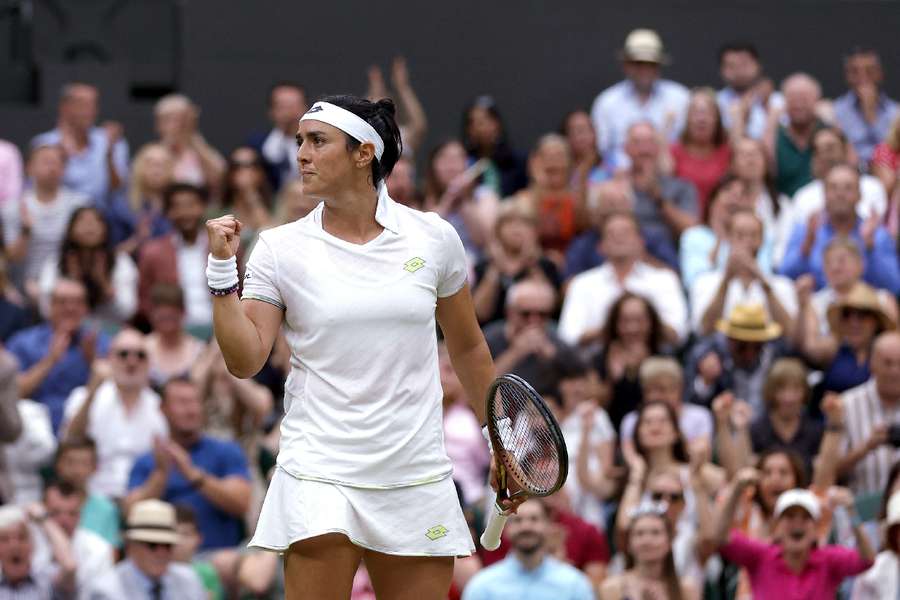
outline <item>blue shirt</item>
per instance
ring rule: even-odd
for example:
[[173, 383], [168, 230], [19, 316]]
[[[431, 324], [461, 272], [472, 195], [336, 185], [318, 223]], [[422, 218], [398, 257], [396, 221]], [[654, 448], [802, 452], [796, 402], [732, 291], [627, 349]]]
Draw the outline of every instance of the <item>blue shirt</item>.
[[506, 600], [514, 598], [518, 600], [593, 600], [595, 596], [590, 582], [584, 574], [574, 567], [551, 557], [546, 557], [538, 567], [531, 571], [526, 570], [512, 553], [507, 558], [477, 573], [464, 588], [462, 600]]
[[128, 239], [134, 234], [143, 219], [149, 219], [150, 226], [149, 235], [150, 239], [155, 239], [170, 233], [173, 229], [171, 222], [160, 212], [152, 210], [149, 204], [145, 204], [138, 213], [134, 211], [128, 198], [126, 190], [120, 190], [109, 195], [103, 206], [103, 212], [109, 227], [109, 236], [110, 242], [114, 247]]
[[[710, 227], [701, 224], [693, 226], [684, 231], [680, 239], [679, 256], [679, 267], [685, 288], [690, 291], [695, 279], [705, 272], [725, 269], [730, 253], [729, 243], [723, 241], [719, 245], [714, 262], [710, 256], [716, 244], [716, 235]], [[764, 274], [770, 274], [772, 270], [773, 241], [770, 232], [766, 230], [763, 243], [757, 254], [757, 264]]]
[[855, 351], [846, 344], [841, 344], [835, 357], [824, 374], [823, 383], [824, 390], [840, 393], [863, 384], [870, 379], [869, 361], [858, 363]]
[[[599, 246], [600, 236], [596, 230], [591, 229], [573, 239], [566, 252], [564, 279], [569, 279], [578, 274], [603, 264], [605, 258], [599, 253]], [[673, 268], [677, 268], [678, 260], [673, 248], [667, 241], [659, 236], [649, 235], [642, 230], [642, 234], [647, 252], [652, 256]]]
[[[894, 294], [900, 293], [900, 269], [894, 240], [885, 228], [880, 226], [876, 229], [872, 250], [867, 250], [859, 232], [862, 222], [857, 218], [857, 225], [851, 237], [859, 247], [865, 263], [864, 281], [874, 287], [888, 290]], [[779, 273], [795, 279], [803, 274], [810, 273], [815, 277], [817, 290], [826, 285], [824, 273], [824, 251], [830, 241], [836, 236], [830, 223], [826, 222], [819, 227], [809, 256], [804, 257], [801, 251], [806, 232], [806, 224], [797, 224], [792, 233], [783, 258]]]
[[[765, 131], [768, 118], [768, 108], [757, 99], [751, 106], [745, 125], [745, 132], [747, 136], [756, 139], [761, 139]], [[732, 127], [731, 110], [732, 103], [740, 101], [741, 95], [731, 87], [726, 87], [717, 92], [717, 101], [726, 131]], [[768, 99], [769, 106], [783, 106], [784, 102], [783, 96], [778, 92], [773, 92]]]
[[[243, 529], [242, 520], [227, 513], [216, 507], [199, 491], [193, 488], [178, 469], [171, 468], [164, 493], [161, 499], [174, 505], [186, 504], [195, 510], [199, 530], [203, 538], [200, 550], [207, 550], [237, 546], [243, 538]], [[247, 461], [243, 451], [236, 443], [205, 436], [188, 450], [194, 465], [210, 475], [220, 479], [235, 476], [249, 480]], [[128, 485], [129, 491], [143, 485], [154, 470], [155, 462], [152, 453], [146, 453], [137, 459], [131, 470]]]
[[[58, 433], [62, 421], [65, 402], [72, 390], [87, 383], [91, 369], [80, 347], [81, 336], [85, 333], [83, 329], [75, 333], [68, 349], [52, 367], [43, 381], [31, 394], [31, 399], [45, 404], [49, 409], [54, 432]], [[48, 354], [54, 331], [49, 324], [41, 324], [20, 331], [8, 340], [7, 349], [18, 359], [20, 372], [30, 369]], [[109, 337], [101, 331], [97, 333], [96, 357], [106, 356], [109, 344]]]
[[[109, 191], [109, 180], [106, 157], [108, 149], [108, 140], [105, 130], [100, 127], [94, 127], [89, 132], [87, 146], [77, 155], [69, 155], [63, 180], [65, 186], [89, 196], [95, 204], [101, 204]], [[124, 182], [128, 175], [129, 151], [127, 143], [123, 137], [113, 146], [113, 164], [120, 179]], [[31, 142], [31, 146], [52, 145], [61, 143], [62, 135], [58, 128], [36, 136]]]
[[834, 101], [833, 105], [835, 118], [838, 124], [854, 147], [858, 155], [862, 172], [867, 172], [875, 146], [885, 139], [889, 131], [891, 124], [898, 113], [898, 104], [883, 93], [879, 97], [875, 120], [872, 124], [866, 120], [861, 108], [858, 98], [854, 92], [849, 91]]

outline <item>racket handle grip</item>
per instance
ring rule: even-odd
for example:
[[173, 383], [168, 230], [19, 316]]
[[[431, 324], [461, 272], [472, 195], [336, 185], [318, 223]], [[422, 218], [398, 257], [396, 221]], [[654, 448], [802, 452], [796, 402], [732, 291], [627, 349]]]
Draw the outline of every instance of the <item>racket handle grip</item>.
[[499, 547], [502, 532], [509, 515], [503, 513], [499, 507], [495, 503], [494, 510], [490, 513], [487, 525], [480, 539], [482, 547], [488, 550], [495, 550]]

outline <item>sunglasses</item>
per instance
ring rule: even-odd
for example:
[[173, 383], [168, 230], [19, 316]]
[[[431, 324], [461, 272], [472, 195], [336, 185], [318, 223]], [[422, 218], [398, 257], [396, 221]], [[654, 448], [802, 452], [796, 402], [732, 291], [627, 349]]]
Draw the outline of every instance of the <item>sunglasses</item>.
[[142, 544], [152, 551], [156, 551], [161, 548], [163, 548], [167, 550], [171, 550], [173, 548], [173, 544], [160, 543], [154, 542], [150, 542], [142, 541], [141, 544]]
[[551, 311], [547, 310], [533, 309], [516, 309], [517, 313], [525, 318], [538, 317], [545, 319], [551, 317]]
[[842, 319], [848, 319], [854, 317], [862, 319], [867, 317], [874, 316], [873, 312], [865, 309], [861, 309], [850, 307], [843, 307], [840, 314]]
[[662, 502], [664, 501], [670, 504], [677, 502], [680, 502], [684, 500], [684, 494], [681, 492], [676, 492], [672, 493], [668, 492], [652, 492], [651, 497], [652, 501], [657, 502]]
[[127, 360], [131, 356], [135, 356], [138, 360], [143, 361], [147, 359], [147, 354], [145, 350], [138, 350], [120, 349], [115, 352], [116, 357], [122, 360]]

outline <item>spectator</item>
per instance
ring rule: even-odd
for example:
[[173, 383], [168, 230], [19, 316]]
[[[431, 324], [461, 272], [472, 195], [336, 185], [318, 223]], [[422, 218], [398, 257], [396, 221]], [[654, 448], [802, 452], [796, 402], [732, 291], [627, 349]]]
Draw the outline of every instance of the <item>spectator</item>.
[[0, 343], [4, 343], [14, 334], [25, 327], [29, 323], [28, 314], [22, 304], [22, 300], [20, 295], [10, 282], [8, 276], [8, 263], [2, 251], [0, 251]]
[[[275, 201], [276, 210], [275, 217], [275, 225], [281, 225], [295, 221], [304, 217], [314, 210], [319, 203], [318, 199], [307, 196], [303, 193], [303, 188], [302, 181], [297, 180], [288, 182], [282, 187]], [[393, 194], [388, 191], [393, 199]]]
[[893, 446], [888, 438], [887, 432], [890, 425], [900, 424], [900, 334], [892, 331], [880, 335], [875, 341], [870, 362], [872, 376], [866, 383], [846, 391], [842, 396], [845, 414], [846, 430], [845, 450], [839, 465], [839, 472], [842, 476], [849, 477], [850, 487], [855, 495], [875, 493], [883, 488], [890, 468], [900, 457], [900, 450]]
[[622, 420], [628, 413], [635, 410], [641, 402], [642, 396], [639, 374], [643, 362], [650, 357], [660, 354], [664, 346], [662, 323], [656, 310], [648, 300], [641, 296], [625, 291], [615, 302], [610, 309], [609, 317], [601, 337], [601, 350], [594, 359], [594, 367], [605, 385], [607, 396], [605, 406], [615, 430], [619, 431]]
[[[3, 449], [3, 459], [0, 463], [6, 464], [6, 473], [12, 490], [0, 489], [0, 496], [9, 502], [23, 506], [41, 500], [44, 481], [42, 474], [51, 462], [58, 443], [53, 432], [49, 411], [46, 405], [24, 398], [16, 400], [15, 379], [10, 377], [8, 390], [13, 392], [12, 400], [21, 423], [21, 429], [17, 439], [7, 444]], [[7, 438], [14, 429], [8, 429], [15, 424], [6, 417]], [[11, 361], [10, 367], [15, 373], [15, 364]], [[8, 385], [0, 382], [0, 386]]]
[[128, 476], [134, 462], [141, 454], [149, 450], [155, 437], [166, 434], [167, 428], [161, 414], [159, 396], [149, 388], [148, 366], [145, 336], [133, 329], [123, 329], [111, 342], [109, 364], [99, 360], [92, 365], [91, 376], [86, 386], [73, 391], [66, 402], [64, 428], [66, 438], [81, 438], [88, 434], [96, 443], [98, 463], [90, 482], [90, 490], [115, 499], [122, 498], [127, 490]]
[[159, 283], [151, 291], [151, 306], [149, 317], [152, 330], [145, 340], [149, 364], [149, 379], [153, 387], [160, 388], [171, 378], [188, 375], [203, 353], [205, 346], [201, 341], [185, 332], [182, 327], [185, 314], [184, 296], [181, 288], [173, 284]]
[[635, 430], [640, 417], [644, 412], [643, 407], [650, 403], [662, 403], [669, 407], [677, 420], [679, 434], [689, 445], [712, 445], [713, 421], [711, 413], [707, 408], [683, 402], [684, 378], [682, 368], [676, 360], [666, 357], [649, 357], [641, 363], [639, 373], [642, 403], [634, 410], [625, 415], [621, 425], [620, 434], [624, 450], [635, 447], [637, 443], [634, 439]]
[[[750, 539], [738, 531], [730, 531], [736, 506], [746, 489], [759, 479], [753, 468], [738, 473], [731, 493], [715, 525], [715, 542], [724, 558], [747, 569], [749, 575], [754, 598], [790, 597], [815, 598], [831, 598], [845, 578], [861, 573], [871, 566], [874, 553], [859, 524], [853, 528], [858, 551], [838, 546], [818, 546], [817, 525], [821, 515], [820, 503], [814, 494], [808, 490], [794, 489], [781, 494], [774, 508], [775, 543], [766, 543]], [[855, 516], [853, 496], [846, 491], [832, 497], [833, 502]]]
[[556, 294], [561, 287], [561, 279], [556, 264], [544, 255], [538, 243], [537, 220], [532, 213], [518, 203], [507, 203], [502, 206], [494, 227], [495, 235], [489, 247], [488, 258], [478, 263], [475, 268], [476, 282], [473, 293], [473, 300], [478, 318], [484, 324], [495, 322], [503, 317], [511, 288], [519, 282], [531, 280], [545, 282], [551, 289], [553, 296], [547, 315], [554, 315], [557, 308]]
[[204, 420], [203, 401], [198, 387], [187, 379], [172, 379], [163, 388], [162, 408], [170, 433], [170, 439], [158, 438], [154, 440], [153, 450], [139, 457], [132, 468], [128, 483], [129, 493], [125, 500], [125, 506], [136, 507], [147, 498], [161, 498], [169, 502], [189, 505], [197, 515], [198, 527], [203, 539], [201, 550], [216, 550], [237, 546], [242, 538], [242, 520], [249, 508], [251, 489], [246, 457], [237, 444], [208, 436], [203, 432]]
[[611, 176], [598, 150], [597, 135], [589, 113], [582, 109], [577, 109], [568, 113], [563, 120], [560, 132], [566, 139], [574, 168], [570, 181], [570, 187], [580, 194], [584, 194], [589, 186], [603, 182]]
[[27, 168], [32, 187], [26, 191], [18, 202], [4, 204], [2, 216], [5, 250], [13, 264], [21, 263], [22, 279], [17, 282], [33, 302], [37, 297], [36, 283], [45, 262], [58, 253], [71, 217], [76, 209], [89, 203], [89, 198], [62, 185], [63, 170], [65, 165], [65, 154], [60, 146], [38, 146], [33, 149], [29, 156]]
[[813, 274], [817, 289], [825, 285], [823, 263], [825, 249], [834, 236], [848, 237], [855, 241], [866, 258], [863, 279], [874, 287], [887, 289], [895, 294], [900, 292], [900, 270], [895, 243], [886, 230], [875, 217], [870, 217], [864, 222], [859, 219], [856, 209], [860, 199], [859, 176], [855, 169], [847, 165], [839, 165], [832, 168], [825, 178], [825, 218], [813, 214], [806, 224], [795, 225], [780, 270], [782, 274], [795, 278], [807, 273]]
[[700, 342], [691, 350], [686, 371], [689, 398], [691, 402], [709, 407], [713, 399], [723, 391], [731, 391], [735, 397], [750, 404], [753, 415], [759, 415], [763, 409], [762, 393], [765, 379], [772, 364], [783, 355], [785, 350], [781, 326], [771, 320], [761, 304], [736, 305], [729, 314], [728, 318], [718, 321], [716, 325], [717, 334]]
[[170, 504], [156, 500], [145, 500], [134, 505], [129, 512], [126, 533], [126, 558], [103, 576], [97, 579], [90, 588], [89, 595], [90, 600], [119, 600], [123, 598], [138, 600], [150, 600], [177, 597], [181, 600], [208, 600], [208, 596], [198, 576], [190, 566], [174, 562], [173, 550], [179, 539], [176, 529], [175, 510]]
[[508, 197], [527, 185], [526, 161], [524, 156], [512, 146], [498, 107], [492, 97], [483, 95], [476, 98], [463, 110], [463, 143], [470, 162], [488, 159], [484, 176], [484, 184], [498, 197]]
[[[807, 222], [812, 215], [821, 211], [825, 205], [825, 193], [823, 179], [834, 166], [848, 164], [850, 156], [847, 140], [843, 133], [838, 129], [830, 127], [822, 127], [812, 135], [812, 172], [815, 179], [801, 188], [794, 194], [792, 212], [794, 226]], [[856, 207], [857, 213], [862, 221], [871, 217], [883, 218], [887, 209], [887, 198], [884, 187], [877, 177], [871, 175], [863, 174], [859, 176], [860, 182], [860, 199]]]
[[873, 48], [855, 47], [844, 58], [844, 73], [849, 90], [834, 101], [834, 115], [837, 122], [852, 144], [859, 161], [860, 168], [865, 172], [869, 166], [875, 146], [885, 138], [893, 120], [900, 113], [897, 102], [889, 97], [881, 88], [884, 76], [879, 55]]
[[5, 140], [0, 140], [0, 209], [7, 204], [14, 202], [20, 197], [23, 186], [23, 168], [21, 155], [16, 145]]
[[110, 121], [105, 122], [99, 127], [95, 126], [99, 108], [99, 92], [95, 86], [80, 82], [71, 82], [62, 87], [59, 104], [57, 128], [37, 136], [31, 142], [31, 148], [53, 145], [60, 145], [66, 158], [63, 184], [70, 189], [88, 197], [95, 203], [103, 203], [108, 193], [120, 187], [128, 178], [129, 149], [120, 124]]
[[71, 437], [61, 441], [57, 450], [54, 465], [54, 473], [59, 482], [70, 486], [83, 495], [84, 499], [81, 507], [80, 526], [97, 534], [117, 549], [121, 543], [119, 530], [120, 520], [117, 505], [108, 497], [89, 491], [89, 482], [97, 469], [98, 458], [96, 444], [92, 439], [86, 437], [76, 438]]
[[397, 202], [415, 209], [421, 210], [423, 200], [416, 186], [416, 174], [414, 162], [409, 158], [402, 155], [394, 166], [390, 174], [385, 181], [389, 196]]
[[793, 282], [786, 277], [764, 273], [759, 256], [763, 245], [764, 227], [762, 220], [754, 213], [749, 211], [736, 211], [728, 220], [727, 232], [728, 246], [728, 258], [725, 267], [700, 274], [690, 288], [690, 302], [692, 313], [692, 325], [695, 332], [702, 336], [713, 333], [718, 322], [732, 311], [735, 306], [756, 303], [764, 306], [770, 318], [778, 324], [783, 332], [792, 332], [798, 309]]
[[163, 197], [166, 188], [171, 184], [173, 179], [174, 159], [166, 146], [160, 143], [150, 143], [141, 148], [134, 159], [129, 184], [126, 190], [111, 196], [105, 206], [105, 217], [109, 225], [111, 242], [117, 250], [136, 256], [145, 242], [163, 236], [171, 231], [173, 225], [165, 218]]
[[488, 163], [478, 162], [467, 168], [466, 148], [455, 139], [440, 144], [433, 149], [429, 157], [425, 183], [424, 210], [436, 212], [451, 223], [459, 234], [469, 256], [477, 259], [486, 248], [495, 220], [499, 201], [496, 194], [487, 183], [478, 183]]
[[18, 359], [20, 372], [18, 383], [20, 397], [31, 398], [49, 407], [54, 432], [58, 433], [62, 420], [66, 399], [75, 388], [86, 384], [95, 358], [105, 356], [110, 341], [107, 335], [92, 328], [87, 322], [88, 311], [87, 290], [82, 282], [59, 277], [51, 295], [48, 322], [22, 330], [10, 338], [7, 348]]
[[218, 190], [224, 174], [226, 165], [224, 159], [218, 151], [208, 144], [198, 129], [200, 110], [188, 97], [180, 94], [169, 94], [158, 100], [154, 108], [156, 130], [160, 143], [168, 149], [174, 159], [173, 174], [173, 181], [206, 187], [213, 190]]
[[85, 498], [84, 493], [69, 484], [61, 482], [55, 482], [48, 485], [44, 492], [43, 506], [48, 519], [52, 520], [66, 537], [71, 546], [76, 563], [76, 576], [77, 598], [88, 599], [87, 590], [91, 583], [113, 567], [114, 559], [114, 549], [106, 540], [80, 524], [81, 513]]
[[272, 192], [267, 179], [262, 161], [259, 155], [254, 149], [247, 146], [242, 146], [235, 149], [230, 155], [224, 180], [223, 211], [236, 216], [243, 226], [241, 231], [242, 247], [251, 248], [258, 232], [272, 225]]
[[685, 338], [687, 308], [677, 275], [667, 269], [653, 267], [643, 261], [643, 243], [638, 222], [632, 214], [616, 213], [605, 220], [601, 232], [600, 251], [607, 259], [603, 265], [581, 273], [571, 280], [562, 309], [559, 325], [559, 335], [563, 341], [573, 345], [589, 344], [599, 337], [607, 321], [609, 308], [624, 290], [646, 297], [658, 312], [663, 323], [665, 340], [675, 345]]
[[768, 116], [770, 112], [776, 111], [783, 107], [784, 99], [781, 94], [773, 90], [773, 82], [764, 76], [757, 49], [753, 44], [741, 41], [728, 43], [719, 49], [719, 61], [720, 75], [725, 86], [716, 95], [726, 129], [732, 133], [732, 137], [735, 141], [745, 136], [759, 141], [764, 135]]
[[[889, 130], [883, 141], [874, 149], [871, 164], [871, 171], [883, 184], [889, 198], [894, 199], [896, 194], [898, 177], [898, 170], [900, 170], [900, 113], [893, 121]], [[892, 210], [889, 214], [892, 232], [897, 233], [897, 219], [896, 200], [892, 204]]]
[[852, 600], [892, 600], [900, 594], [900, 564], [897, 559], [900, 554], [900, 492], [895, 492], [887, 503], [887, 514], [885, 523], [883, 550], [876, 556], [874, 565], [867, 571], [856, 579], [853, 589]]
[[512, 545], [512, 554], [502, 561], [479, 572], [470, 580], [463, 592], [462, 600], [499, 600], [503, 598], [529, 596], [543, 598], [557, 598], [561, 600], [588, 600], [594, 598], [590, 580], [575, 568], [548, 555], [547, 540], [550, 523], [548, 508], [540, 499], [531, 499], [523, 503], [507, 522], [506, 530]]
[[175, 506], [177, 540], [173, 549], [173, 562], [185, 565], [190, 565], [198, 576], [209, 595], [209, 600], [224, 600], [225, 594], [219, 577], [213, 565], [209, 562], [197, 556], [197, 551], [202, 542], [202, 537], [199, 531], [195, 513], [189, 506], [183, 505]]
[[403, 155], [410, 159], [414, 159], [416, 151], [420, 148], [427, 132], [427, 118], [424, 110], [410, 83], [405, 57], [398, 56], [393, 59], [391, 73], [392, 84], [395, 94], [389, 93], [380, 68], [374, 65], [368, 69], [369, 86], [367, 97], [373, 102], [383, 98], [391, 97], [397, 102], [400, 114], [404, 115], [407, 119], [398, 124], [401, 136]]
[[207, 246], [206, 230], [203, 226], [208, 197], [206, 190], [184, 183], [171, 185], [166, 191], [164, 202], [166, 216], [173, 223], [174, 231], [169, 235], [147, 243], [142, 250], [138, 264], [139, 276], [139, 314], [146, 318], [150, 310], [150, 292], [157, 283], [178, 284], [184, 292], [186, 309], [185, 323], [187, 327], [207, 328], [211, 326], [212, 316], [211, 300], [205, 277]]
[[[0, 443], [5, 444], [15, 443], [23, 433], [24, 424], [21, 418], [21, 413], [18, 409], [18, 397], [15, 377], [17, 366], [14, 357], [7, 352], [0, 345]], [[5, 454], [0, 456], [0, 502], [8, 502], [14, 495], [16, 491], [14, 484], [11, 480]]]
[[663, 175], [659, 166], [661, 148], [657, 133], [649, 122], [639, 122], [628, 128], [625, 150], [630, 159], [630, 170], [626, 173], [634, 198], [634, 211], [646, 237], [658, 237], [667, 242], [670, 250], [667, 255], [677, 256], [678, 240], [684, 231], [695, 224], [700, 215], [696, 191], [691, 184], [683, 180]]
[[[0, 584], [0, 597], [15, 599], [22, 598], [46, 599], [71, 597], [75, 591], [76, 560], [66, 536], [53, 521], [47, 519], [47, 515], [36, 506], [26, 511], [15, 505], [0, 506]], [[36, 565], [32, 563], [35, 546], [31, 528], [32, 524], [45, 534], [50, 545], [54, 565]]]
[[299, 119], [308, 109], [305, 91], [302, 86], [286, 81], [276, 83], [269, 88], [268, 101], [268, 115], [271, 125], [270, 131], [255, 133], [248, 138], [247, 145], [255, 150], [262, 159], [271, 190], [279, 190], [288, 182], [299, 177], [299, 167], [296, 159], [298, 150], [296, 139]]
[[672, 526], [659, 504], [642, 504], [628, 516], [628, 525], [624, 537], [628, 568], [624, 573], [608, 578], [600, 588], [600, 599], [605, 600], [625, 600], [641, 598], [666, 598], [670, 600], [699, 600], [701, 592], [690, 578], [679, 577], [673, 556], [675, 536]]
[[689, 100], [689, 91], [679, 83], [660, 78], [661, 68], [669, 59], [664, 51], [662, 41], [655, 31], [647, 29], [635, 29], [627, 36], [620, 57], [626, 79], [605, 90], [595, 98], [591, 111], [595, 129], [598, 133], [598, 147], [601, 154], [613, 169], [628, 168], [634, 159], [625, 149], [630, 130], [637, 122], [650, 122], [663, 139], [672, 140], [680, 132]]
[[704, 211], [712, 190], [729, 169], [732, 154], [717, 102], [714, 90], [709, 87], [692, 90], [687, 110], [685, 126], [677, 142], [670, 147], [675, 176], [693, 184], [696, 189], [700, 213]]
[[779, 124], [779, 111], [771, 113], [765, 136], [766, 145], [769, 150], [770, 159], [775, 163], [776, 186], [779, 192], [792, 196], [804, 185], [812, 180], [811, 164], [812, 150], [811, 146], [813, 133], [825, 124], [816, 116], [816, 108], [821, 96], [820, 84], [812, 77], [804, 73], [795, 73], [784, 80], [781, 87], [785, 102], [786, 125]]
[[116, 252], [111, 243], [107, 223], [98, 209], [86, 206], [77, 209], [71, 216], [58, 254], [48, 259], [41, 268], [38, 283], [42, 313], [49, 314], [50, 295], [59, 276], [83, 282], [88, 294], [88, 304], [93, 317], [111, 329], [130, 319], [137, 309], [137, 268], [131, 257], [123, 252]]

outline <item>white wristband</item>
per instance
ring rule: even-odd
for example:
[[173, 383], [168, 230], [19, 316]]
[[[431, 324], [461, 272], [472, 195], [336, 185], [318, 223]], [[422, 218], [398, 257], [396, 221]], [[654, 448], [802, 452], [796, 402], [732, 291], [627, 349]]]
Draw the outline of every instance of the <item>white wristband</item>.
[[206, 273], [209, 287], [216, 290], [227, 289], [237, 285], [239, 282], [236, 257], [233, 256], [227, 259], [217, 259], [209, 253]]

